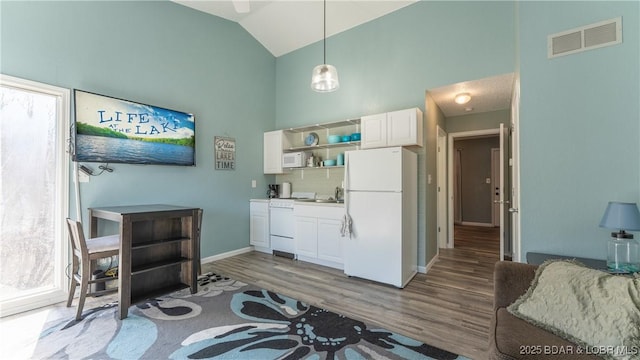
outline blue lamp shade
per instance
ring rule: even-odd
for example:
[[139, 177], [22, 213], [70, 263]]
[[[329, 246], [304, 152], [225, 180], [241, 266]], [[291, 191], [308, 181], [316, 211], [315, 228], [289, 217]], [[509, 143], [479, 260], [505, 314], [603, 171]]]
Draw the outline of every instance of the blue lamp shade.
[[623, 231], [640, 231], [640, 212], [637, 207], [636, 203], [609, 202], [599, 226], [605, 228], [622, 230]]

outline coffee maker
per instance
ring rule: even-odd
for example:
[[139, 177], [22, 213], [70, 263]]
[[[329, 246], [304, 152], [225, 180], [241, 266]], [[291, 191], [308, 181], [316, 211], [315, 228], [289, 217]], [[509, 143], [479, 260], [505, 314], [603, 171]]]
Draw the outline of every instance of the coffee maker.
[[267, 197], [270, 199], [279, 197], [279, 184], [269, 184], [268, 186]]

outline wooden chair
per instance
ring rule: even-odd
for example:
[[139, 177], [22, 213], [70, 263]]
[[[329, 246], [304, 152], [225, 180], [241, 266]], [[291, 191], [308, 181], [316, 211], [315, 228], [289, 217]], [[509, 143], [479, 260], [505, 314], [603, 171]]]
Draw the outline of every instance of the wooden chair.
[[203, 209], [199, 208], [197, 214], [197, 232], [195, 238], [196, 242], [195, 243], [196, 252], [195, 250], [194, 258], [196, 262], [196, 275], [202, 275], [201, 268], [200, 248], [201, 234], [202, 223], [203, 213]]
[[84, 303], [87, 296], [97, 296], [116, 291], [117, 289], [104, 290], [91, 292], [89, 284], [100, 283], [117, 279], [117, 277], [105, 277], [96, 279], [92, 279], [92, 264], [94, 260], [119, 255], [119, 235], [114, 235], [95, 238], [86, 240], [81, 223], [67, 218], [67, 223], [69, 231], [72, 249], [72, 267], [71, 280], [69, 294], [66, 307], [71, 307], [77, 284], [81, 286], [79, 299], [76, 316], [76, 320], [81, 320]]

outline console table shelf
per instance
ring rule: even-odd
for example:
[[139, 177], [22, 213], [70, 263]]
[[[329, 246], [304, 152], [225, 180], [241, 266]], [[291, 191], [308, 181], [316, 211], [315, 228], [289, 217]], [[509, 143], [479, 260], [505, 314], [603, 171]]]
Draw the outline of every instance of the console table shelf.
[[161, 268], [168, 267], [184, 263], [191, 260], [187, 258], [179, 258], [163, 261], [159, 261], [151, 263], [146, 264], [132, 268], [131, 273], [132, 276], [138, 275], [146, 272], [156, 270]]
[[179, 243], [185, 241], [190, 241], [190, 238], [182, 237], [178, 238], [172, 238], [143, 242], [132, 244], [132, 248], [133, 250], [142, 249], [149, 247], [160, 246], [166, 245], [172, 243]]

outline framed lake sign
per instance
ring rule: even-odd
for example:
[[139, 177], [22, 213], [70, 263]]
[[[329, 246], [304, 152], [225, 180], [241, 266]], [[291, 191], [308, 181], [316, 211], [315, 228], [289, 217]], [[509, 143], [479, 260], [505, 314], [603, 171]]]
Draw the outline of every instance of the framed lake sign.
[[193, 114], [163, 108], [83, 91], [75, 89], [74, 94], [75, 118], [74, 161], [87, 162], [146, 164], [172, 165], [195, 166], [195, 119]]
[[214, 143], [215, 167], [216, 170], [235, 170], [236, 148], [235, 139], [227, 137], [222, 137], [214, 136]]

